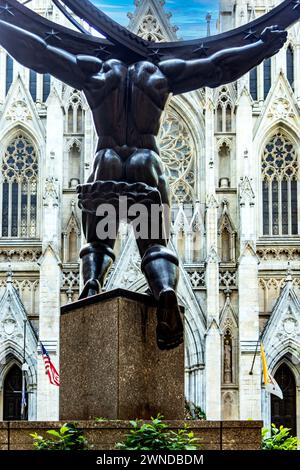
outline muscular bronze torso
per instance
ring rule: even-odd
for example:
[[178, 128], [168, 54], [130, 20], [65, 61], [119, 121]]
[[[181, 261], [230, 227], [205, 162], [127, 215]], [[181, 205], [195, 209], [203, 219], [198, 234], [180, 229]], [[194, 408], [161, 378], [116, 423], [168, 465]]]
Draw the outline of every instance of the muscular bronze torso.
[[156, 65], [149, 62], [141, 62], [128, 66], [117, 60], [110, 60], [103, 63], [101, 71], [89, 79], [85, 86], [84, 91], [92, 111], [97, 133], [99, 137], [98, 150], [112, 148], [123, 158], [127, 158], [137, 149], [142, 148], [152, 150], [158, 153], [155, 138], [158, 133], [160, 125], [160, 119], [169, 95], [168, 80]]

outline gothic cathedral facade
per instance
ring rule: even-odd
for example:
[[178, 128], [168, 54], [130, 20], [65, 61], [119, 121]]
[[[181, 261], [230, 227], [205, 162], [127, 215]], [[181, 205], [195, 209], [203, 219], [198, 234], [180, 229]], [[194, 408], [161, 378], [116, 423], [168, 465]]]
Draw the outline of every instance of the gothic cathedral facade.
[[[186, 400], [202, 409], [208, 419], [262, 419], [268, 427], [271, 422], [288, 425], [300, 437], [300, 78], [300, 23], [290, 29], [286, 45], [275, 57], [267, 60], [237, 82], [217, 89], [203, 89], [171, 99], [163, 118], [159, 138], [161, 154], [170, 182], [173, 206], [171, 246], [179, 253], [181, 276], [178, 294], [186, 312], [186, 369], [185, 380]], [[78, 252], [83, 241], [76, 198], [76, 185], [88, 177], [96, 142], [92, 119], [85, 100], [81, 94], [47, 75], [41, 75], [23, 68], [0, 48], [0, 156], [1, 160], [0, 201], [0, 419], [18, 419], [19, 401], [20, 377], [23, 360], [24, 323], [27, 319], [25, 354], [29, 420], [58, 420], [58, 387], [51, 385], [45, 373], [39, 343], [43, 343], [59, 369], [59, 326], [60, 306], [77, 299], [80, 288]], [[179, 39], [179, 31], [172, 25], [163, 0], [136, 0], [134, 13], [128, 15], [130, 29], [145, 38], [158, 41]], [[121, 226], [117, 244], [118, 256], [106, 283], [107, 290], [118, 286], [144, 293], [147, 287], [139, 268], [139, 258], [132, 235], [127, 226]], [[224, 31], [250, 21], [272, 8], [267, 0], [220, 0], [218, 30]], [[283, 401], [269, 395], [262, 384], [260, 353], [252, 364], [261, 333], [269, 369], [283, 390]], [[33, 0], [29, 6], [50, 19], [63, 23], [67, 22], [49, 0]]]

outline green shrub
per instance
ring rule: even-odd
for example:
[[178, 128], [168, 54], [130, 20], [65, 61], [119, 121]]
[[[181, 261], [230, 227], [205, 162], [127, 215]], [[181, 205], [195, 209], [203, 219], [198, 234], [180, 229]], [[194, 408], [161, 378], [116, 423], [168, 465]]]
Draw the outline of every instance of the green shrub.
[[48, 430], [47, 433], [52, 438], [47, 439], [41, 436], [36, 433], [30, 435], [34, 440], [33, 446], [35, 450], [88, 450], [89, 446], [87, 441], [83, 434], [82, 430], [78, 428], [78, 424], [76, 422], [64, 424], [59, 430]]
[[151, 418], [151, 423], [146, 423], [141, 420], [130, 421], [133, 428], [127, 436], [124, 442], [116, 444], [116, 448], [120, 450], [147, 450], [151, 451], [158, 450], [197, 450], [199, 447], [199, 439], [195, 438], [193, 432], [190, 432], [186, 426], [176, 432], [170, 430], [167, 424], [163, 422], [163, 417], [159, 415], [155, 418]]
[[279, 429], [272, 423], [271, 430], [267, 429], [262, 429], [262, 450], [297, 450], [298, 443], [297, 437], [290, 436], [290, 429], [280, 426]]

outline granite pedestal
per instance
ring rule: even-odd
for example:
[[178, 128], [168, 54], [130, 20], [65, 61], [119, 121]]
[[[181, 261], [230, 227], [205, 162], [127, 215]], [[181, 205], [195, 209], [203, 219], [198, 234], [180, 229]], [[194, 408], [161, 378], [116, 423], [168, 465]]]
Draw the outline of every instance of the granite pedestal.
[[170, 351], [160, 351], [156, 344], [156, 306], [152, 297], [121, 289], [117, 289], [62, 307], [60, 327], [60, 420], [86, 420], [98, 417], [123, 420], [135, 418], [147, 419], [160, 413], [168, 420], [182, 419], [184, 415], [184, 345]]

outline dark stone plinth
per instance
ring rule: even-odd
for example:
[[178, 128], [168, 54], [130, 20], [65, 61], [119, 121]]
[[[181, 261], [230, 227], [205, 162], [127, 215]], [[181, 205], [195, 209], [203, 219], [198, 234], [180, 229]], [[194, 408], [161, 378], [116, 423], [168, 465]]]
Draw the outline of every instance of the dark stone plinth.
[[171, 351], [160, 351], [156, 344], [156, 312], [155, 303], [152, 297], [120, 289], [116, 289], [63, 307], [60, 328], [60, 420], [91, 419], [97, 417], [125, 420], [135, 418], [147, 419], [160, 413], [167, 419], [180, 419], [184, 417], [184, 349], [183, 345]]
[[[261, 450], [261, 435], [262, 421], [168, 421], [166, 422], [172, 430], [176, 431], [186, 425], [193, 431], [196, 437], [200, 439], [201, 450]], [[47, 430], [52, 429], [59, 429], [65, 422], [34, 422], [18, 421], [16, 422], [10, 422], [0, 423], [0, 450], [33, 450], [33, 439], [29, 434], [36, 433], [48, 438]], [[83, 431], [90, 445], [92, 445], [94, 450], [111, 450], [115, 449], [115, 443], [123, 441], [132, 428], [128, 421], [109, 421], [105, 422], [85, 421], [79, 421], [79, 426]]]

